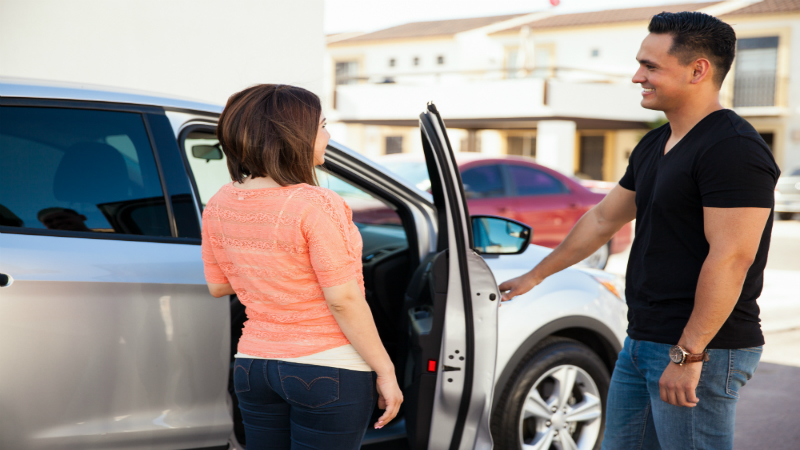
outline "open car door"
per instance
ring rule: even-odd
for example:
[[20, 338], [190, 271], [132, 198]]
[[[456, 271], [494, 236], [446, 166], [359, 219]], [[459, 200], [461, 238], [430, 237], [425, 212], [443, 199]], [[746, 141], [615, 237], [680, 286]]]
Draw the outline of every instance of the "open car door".
[[404, 381], [407, 411], [414, 411], [413, 417], [406, 416], [407, 433], [411, 449], [490, 449], [492, 445], [489, 423], [497, 348], [497, 315], [500, 299], [497, 283], [485, 261], [473, 249], [472, 229], [462, 182], [443, 122], [434, 105], [430, 103], [420, 117], [422, 139], [438, 221], [437, 251], [428, 257], [415, 276], [406, 298], [408, 315], [411, 363], [406, 370]]

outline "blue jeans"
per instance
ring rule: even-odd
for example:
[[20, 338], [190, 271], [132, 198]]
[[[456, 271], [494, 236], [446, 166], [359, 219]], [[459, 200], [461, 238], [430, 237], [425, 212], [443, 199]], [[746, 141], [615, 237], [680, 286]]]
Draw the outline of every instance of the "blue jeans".
[[623, 349], [620, 353], [613, 373], [608, 398], [606, 424], [602, 450], [662, 449], [691, 450], [709, 449], [720, 450], [733, 448], [736, 403], [739, 396], [739, 390], [751, 378], [757, 367], [761, 356], [762, 347], [727, 350], [719, 349], [709, 350], [709, 362], [704, 362], [696, 394], [699, 400], [697, 406], [691, 408], [671, 405], [660, 399], [659, 381], [664, 370], [670, 362], [669, 354], [670, 345], [626, 338]]
[[261, 359], [237, 358], [234, 365], [234, 386], [242, 415], [248, 450], [275, 449], [308, 450], [312, 449], [349, 450], [359, 450], [374, 407], [375, 373]]

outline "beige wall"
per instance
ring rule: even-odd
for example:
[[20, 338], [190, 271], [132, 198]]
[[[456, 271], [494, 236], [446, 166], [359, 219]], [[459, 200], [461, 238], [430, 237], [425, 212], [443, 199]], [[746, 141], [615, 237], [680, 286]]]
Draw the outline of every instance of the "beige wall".
[[253, 84], [270, 82], [299, 85], [321, 95], [323, 86], [323, 57], [325, 46], [323, 30], [323, 0], [241, 0], [234, 2], [207, 0], [143, 0], [131, 1], [85, 0], [0, 0], [0, 75], [107, 85], [159, 92], [224, 104], [231, 93]]

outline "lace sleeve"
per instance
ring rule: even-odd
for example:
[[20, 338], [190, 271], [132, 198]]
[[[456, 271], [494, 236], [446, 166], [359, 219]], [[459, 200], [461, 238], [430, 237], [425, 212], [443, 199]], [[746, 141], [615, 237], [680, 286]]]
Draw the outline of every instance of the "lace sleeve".
[[336, 194], [330, 191], [323, 192], [318, 206], [310, 209], [303, 222], [303, 232], [308, 243], [309, 254], [311, 263], [321, 287], [330, 287], [340, 285], [357, 278], [361, 272], [360, 257], [355, 250], [357, 242], [360, 236], [352, 221], [352, 213], [346, 203]]
[[206, 208], [203, 215], [201, 253], [204, 266], [205, 279], [207, 283], [218, 284], [228, 284], [229, 280], [223, 272], [218, 263], [214, 251], [213, 239], [211, 235], [211, 229], [213, 225], [206, 214], [209, 208]]

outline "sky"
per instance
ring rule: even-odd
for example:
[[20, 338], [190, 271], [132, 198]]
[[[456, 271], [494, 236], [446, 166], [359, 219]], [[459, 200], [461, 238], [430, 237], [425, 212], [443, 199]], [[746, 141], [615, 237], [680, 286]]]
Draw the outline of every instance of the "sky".
[[560, 5], [552, 7], [549, 0], [325, 0], [324, 30], [326, 34], [357, 31], [370, 32], [411, 22], [451, 19], [535, 12], [551, 9], [558, 13], [568, 13], [679, 3], [704, 2], [711, 0], [623, 0], [560, 0]]

